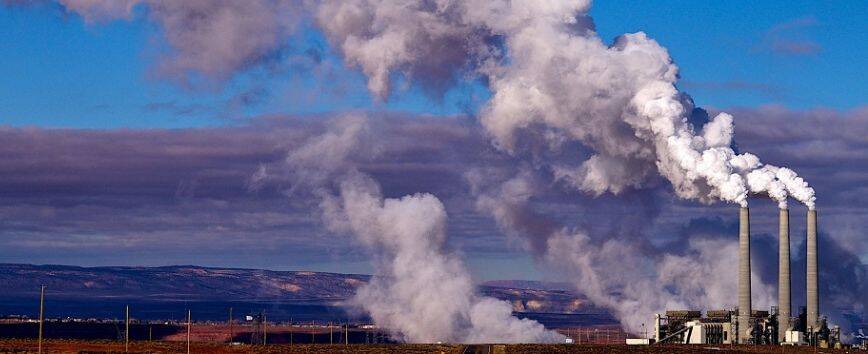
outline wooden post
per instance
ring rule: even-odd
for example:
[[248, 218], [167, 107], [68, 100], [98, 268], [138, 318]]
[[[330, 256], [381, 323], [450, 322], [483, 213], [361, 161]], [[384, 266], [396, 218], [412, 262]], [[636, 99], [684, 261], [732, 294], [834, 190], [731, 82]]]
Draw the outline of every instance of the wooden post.
[[191, 329], [191, 310], [188, 309], [187, 324], [187, 354], [190, 354], [190, 349]]
[[346, 323], [345, 326], [345, 345], [348, 345], [348, 323]]
[[130, 322], [129, 311], [129, 307], [128, 304], [125, 308], [125, 352], [128, 352], [129, 346], [129, 332]]
[[151, 342], [152, 340], [152, 326], [153, 325], [149, 324], [149, 332], [148, 341]]
[[289, 327], [290, 327], [289, 331], [290, 339], [290, 347], [292, 347], [293, 343], [293, 322], [292, 318], [290, 318]]
[[267, 319], [265, 314], [264, 311], [262, 315], [263, 317], [263, 345], [267, 344]]
[[44, 315], [44, 296], [45, 286], [42, 284], [40, 294], [40, 304], [39, 319], [38, 342], [38, 353], [41, 354], [42, 352], [43, 331]]
[[328, 323], [328, 324], [330, 335], [330, 345], [334, 344], [333, 341], [333, 327], [331, 322]]

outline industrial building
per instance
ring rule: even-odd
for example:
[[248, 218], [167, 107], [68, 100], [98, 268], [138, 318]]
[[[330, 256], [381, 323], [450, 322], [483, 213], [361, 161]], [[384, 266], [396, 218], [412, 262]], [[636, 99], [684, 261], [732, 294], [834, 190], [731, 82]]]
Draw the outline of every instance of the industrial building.
[[701, 311], [673, 310], [655, 316], [653, 342], [693, 344], [735, 344], [812, 345], [829, 347], [840, 345], [840, 328], [829, 329], [824, 318], [819, 317], [817, 225], [817, 212], [813, 208], [807, 211], [807, 267], [806, 306], [801, 308], [799, 316], [792, 318], [790, 262], [789, 209], [779, 209], [779, 259], [778, 304], [767, 311], [754, 310], [751, 304], [750, 214], [746, 206], [739, 209], [739, 238], [738, 307], [730, 310], [709, 310], [703, 318]]

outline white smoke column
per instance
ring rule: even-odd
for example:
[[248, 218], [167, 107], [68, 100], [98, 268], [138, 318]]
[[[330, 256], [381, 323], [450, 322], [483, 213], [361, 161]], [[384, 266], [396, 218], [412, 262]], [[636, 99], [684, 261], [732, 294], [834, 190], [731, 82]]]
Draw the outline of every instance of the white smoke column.
[[[764, 167], [757, 156], [732, 150], [733, 116], [721, 112], [697, 132], [687, 119], [693, 108], [690, 98], [676, 90], [678, 71], [666, 50], [643, 33], [622, 35], [609, 47], [598, 37], [586, 15], [590, 2], [569, 0], [539, 1], [460, 0], [432, 3], [409, 1], [350, 0], [325, 2], [318, 13], [321, 26], [351, 64], [360, 66], [369, 76], [369, 87], [380, 98], [389, 94], [388, 79], [393, 72], [411, 76], [416, 68], [446, 59], [428, 51], [423, 56], [420, 47], [437, 47], [437, 43], [460, 42], [466, 56], [459, 60], [450, 55], [449, 60], [475, 66], [477, 73], [486, 78], [493, 96], [480, 113], [480, 122], [499, 148], [521, 157], [524, 147], [559, 149], [574, 140], [596, 152], [578, 166], [555, 161], [534, 161], [534, 165], [549, 166], [557, 178], [593, 195], [640, 187], [654, 169], [670, 181], [677, 196], [709, 203], [720, 200], [746, 206], [749, 193], [766, 194], [783, 205], [789, 194], [812, 208], [814, 191], [798, 177], [774, 166]], [[562, 231], [531, 236], [530, 249], [544, 248], [546, 259], [576, 279], [577, 287], [598, 304], [613, 309], [626, 328], [636, 331], [639, 322], [634, 316], [645, 316], [670, 308], [705, 305], [721, 306], [728, 305], [726, 293], [736, 285], [720, 281], [717, 275], [730, 273], [726, 264], [718, 261], [736, 256], [734, 244], [712, 245], [718, 254], [707, 254], [699, 241], [690, 241], [690, 256], [646, 257], [630, 243], [614, 239], [597, 246], [581, 233]], [[480, 194], [476, 207], [488, 208], [507, 234], [518, 225], [528, 225], [519, 209], [529, 199], [523, 184], [507, 182], [495, 197]], [[762, 285], [755, 285], [759, 305], [766, 301]], [[480, 35], [490, 35], [489, 40], [478, 40]]]
[[375, 255], [375, 274], [370, 283], [360, 288], [352, 302], [370, 314], [376, 324], [388, 330], [400, 341], [427, 343], [439, 342], [500, 343], [560, 342], [564, 336], [547, 330], [538, 322], [513, 317], [511, 303], [477, 295], [471, 277], [458, 257], [445, 250], [447, 214], [442, 203], [431, 194], [415, 194], [396, 199], [382, 197], [378, 184], [371, 178], [355, 169], [347, 158], [358, 149], [366, 150], [364, 133], [369, 131], [366, 119], [356, 116], [337, 121], [333, 130], [313, 139], [290, 155], [288, 162], [303, 182], [321, 183], [334, 178], [340, 181], [337, 195], [328, 193], [328, 186], [318, 188], [322, 201], [323, 218], [330, 231], [351, 233]]
[[816, 199], [814, 189], [810, 187], [808, 183], [804, 179], [800, 177], [792, 170], [788, 168], [782, 167], [777, 169], [776, 174], [776, 178], [784, 184], [790, 196], [791, 196], [805, 205], [811, 210], [815, 209], [815, 205]]
[[766, 165], [761, 168], [754, 170], [747, 174], [746, 179], [747, 183], [750, 187], [751, 192], [758, 193], [767, 192], [768, 196], [777, 202], [780, 209], [787, 209], [787, 198], [788, 194], [784, 183], [777, 179], [776, 175], [779, 168], [770, 165]]
[[555, 0], [543, 2], [528, 0], [458, 0], [433, 2], [410, 0], [325, 0], [317, 3], [298, 0], [253, 0], [245, 2], [202, 0], [57, 0], [70, 11], [80, 14], [89, 22], [133, 17], [135, 7], [143, 3], [151, 20], [158, 23], [172, 51], [162, 59], [161, 72], [188, 83], [191, 70], [222, 81], [239, 71], [267, 60], [281, 48], [297, 22], [310, 8], [332, 44], [343, 53], [348, 64], [359, 67], [369, 78], [368, 87], [379, 99], [388, 97], [393, 72], [441, 92], [463, 71], [485, 77], [494, 96], [481, 113], [480, 121], [500, 148], [516, 154], [518, 134], [524, 131], [535, 131], [555, 149], [569, 141], [578, 141], [597, 152], [579, 166], [547, 161], [555, 175], [581, 190], [596, 194], [640, 187], [654, 168], [671, 182], [678, 196], [708, 202], [719, 200], [746, 205], [748, 192], [768, 195], [783, 205], [780, 188], [813, 210], [815, 192], [800, 178], [787, 172], [771, 181], [757, 173], [751, 186], [746, 175], [764, 166], [755, 155], [732, 151], [732, 116], [721, 112], [697, 134], [687, 120], [693, 102], [675, 88], [678, 70], [665, 49], [641, 32], [621, 36], [609, 47], [598, 37], [587, 14], [591, 3], [587, 0]]
[[320, 26], [324, 29], [332, 46], [343, 53], [348, 65], [360, 68], [368, 77], [368, 87], [375, 97], [382, 100], [388, 99], [391, 89], [392, 74], [399, 70], [406, 78], [416, 80], [434, 91], [445, 91], [465, 64], [468, 57], [480, 54], [475, 51], [491, 49], [485, 45], [483, 34], [462, 23], [459, 2], [443, 1], [391, 0], [322, 0], [314, 11]]
[[[737, 262], [737, 243], [725, 240], [700, 238], [691, 239], [687, 245], [687, 252], [682, 255], [667, 254], [661, 255], [647, 255], [632, 242], [615, 239], [596, 242], [581, 232], [568, 232], [564, 229], [549, 239], [545, 260], [555, 269], [573, 278], [578, 287], [594, 304], [610, 309], [626, 330], [633, 333], [641, 333], [642, 325], [650, 326], [652, 314], [668, 309], [724, 309], [731, 305], [733, 289], [737, 287], [735, 277], [720, 276], [731, 273], [732, 264]], [[758, 307], [774, 305], [774, 287], [760, 282], [758, 274], [754, 274], [752, 283], [754, 300]]]
[[[780, 189], [772, 191], [748, 184], [746, 175], [764, 165], [751, 153], [737, 153], [732, 149], [733, 117], [725, 113], [718, 114], [698, 135], [686, 120], [693, 107], [689, 97], [679, 92], [675, 86], [678, 71], [665, 49], [641, 32], [621, 36], [609, 47], [597, 36], [587, 15], [591, 2], [582, 0], [525, 1], [487, 0], [460, 0], [431, 3], [418, 1], [344, 0], [324, 2], [317, 12], [319, 22], [332, 42], [343, 52], [348, 63], [359, 66], [369, 77], [369, 86], [374, 94], [383, 98], [390, 92], [388, 81], [392, 73], [401, 73], [408, 77], [433, 64], [449, 64], [456, 68], [471, 66], [486, 79], [493, 96], [480, 114], [481, 123], [499, 147], [511, 153], [520, 153], [522, 136], [537, 137], [556, 150], [569, 141], [578, 141], [597, 152], [578, 167], [554, 161], [545, 161], [558, 176], [581, 190], [595, 194], [607, 192], [618, 193], [629, 187], [640, 187], [654, 169], [670, 181], [679, 197], [711, 202], [717, 200], [746, 205], [749, 192], [780, 196]], [[782, 182], [789, 194], [812, 208], [813, 190], [805, 185], [780, 181], [763, 185], [778, 189]], [[422, 50], [425, 48], [461, 48], [442, 52]]]
[[[746, 206], [748, 191], [745, 175], [763, 166], [757, 157], [749, 153], [738, 154], [732, 148], [733, 117], [725, 113], [718, 114], [698, 135], [686, 119], [693, 105], [674, 87], [678, 71], [665, 50], [642, 33], [623, 35], [609, 48], [594, 35], [576, 35], [570, 32], [569, 19], [542, 16], [536, 25], [519, 28], [516, 34], [506, 37], [510, 61], [490, 77], [494, 96], [482, 113], [482, 123], [500, 146], [509, 151], [515, 149], [517, 132], [540, 126], [557, 131], [557, 138], [580, 141], [598, 151], [573, 174], [566, 173], [580, 189], [596, 193], [608, 190], [617, 193], [626, 186], [635, 186], [652, 165], [671, 182], [680, 197], [708, 201], [717, 199]], [[632, 130], [632, 134], [623, 134], [624, 127]], [[780, 187], [782, 183], [769, 183], [770, 187]], [[753, 192], [773, 194], [765, 189]]]
[[[466, 176], [477, 198], [476, 206], [480, 211], [490, 213], [505, 234], [527, 241], [524, 246], [552, 269], [571, 279], [577, 289], [596, 305], [610, 310], [626, 330], [641, 334], [642, 324], [650, 325], [650, 315], [668, 309], [721, 309], [733, 306], [732, 294], [736, 287], [736, 278], [728, 276], [732, 264], [737, 263], [737, 243], [732, 240], [698, 237], [687, 240], [678, 254], [668, 253], [643, 242], [642, 234], [620, 234], [613, 238], [599, 240], [591, 238], [584, 232], [564, 227], [551, 219], [534, 211], [529, 204], [530, 200], [541, 193], [543, 188], [528, 170], [520, 170], [515, 176], [501, 182], [493, 181], [485, 171], [471, 171]], [[753, 275], [754, 300], [757, 306], [773, 305], [774, 287], [762, 283], [758, 274]]]

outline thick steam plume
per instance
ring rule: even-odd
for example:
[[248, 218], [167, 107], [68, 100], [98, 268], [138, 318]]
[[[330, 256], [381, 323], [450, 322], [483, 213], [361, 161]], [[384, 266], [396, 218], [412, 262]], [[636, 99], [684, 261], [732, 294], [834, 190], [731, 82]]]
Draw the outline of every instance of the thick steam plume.
[[[447, 65], [467, 70], [485, 78], [493, 95], [480, 114], [480, 121], [498, 147], [513, 154], [521, 154], [521, 148], [533, 140], [530, 144], [556, 150], [573, 140], [593, 149], [596, 153], [576, 166], [556, 161], [536, 161], [549, 166], [556, 175], [581, 190], [594, 194], [617, 193], [629, 187], [641, 187], [654, 169], [670, 181], [679, 197], [709, 202], [717, 200], [746, 205], [749, 193], [766, 194], [783, 204], [788, 194], [813, 209], [815, 200], [813, 190], [790, 170], [762, 164], [757, 156], [732, 150], [733, 116], [721, 112], [698, 132], [686, 119], [694, 106], [688, 96], [676, 90], [677, 70], [665, 49], [641, 32], [621, 36], [609, 47], [598, 37], [587, 14], [591, 2], [582, 0], [536, 1], [497, 1], [463, 0], [436, 2], [358, 0], [354, 1], [326, 1], [318, 10], [319, 21], [333, 43], [342, 50], [348, 63], [359, 66], [369, 77], [369, 87], [379, 98], [388, 98], [390, 74], [397, 73], [429, 83], [432, 79], [426, 68]], [[426, 51], [422, 48], [450, 48], [443, 51]]]
[[[599, 38], [587, 13], [591, 5], [589, 0], [461, 0], [439, 1], [389, 0], [326, 0], [318, 3], [289, 0], [255, 0], [239, 6], [233, 1], [172, 0], [59, 0], [66, 8], [94, 21], [131, 17], [137, 5], [144, 4], [150, 18], [160, 25], [172, 50], [162, 62], [161, 71], [187, 82], [191, 71], [222, 80], [238, 71], [277, 55], [301, 15], [313, 13], [332, 44], [343, 53], [347, 63], [360, 68], [369, 78], [368, 87], [378, 98], [387, 99], [393, 74], [399, 73], [438, 93], [463, 76], [484, 77], [493, 95], [479, 116], [482, 124], [498, 147], [517, 155], [527, 143], [555, 150], [570, 142], [579, 142], [596, 152], [578, 164], [537, 160], [577, 189], [595, 194], [641, 187], [654, 170], [669, 180], [678, 196], [708, 202], [719, 200], [746, 205], [748, 193], [768, 195], [783, 207], [788, 195], [814, 209], [814, 191], [791, 170], [763, 164], [756, 155], [732, 150], [733, 117], [722, 112], [698, 131], [686, 120], [693, 107], [690, 97], [676, 90], [677, 70], [665, 49], [641, 32], [621, 36], [610, 46]], [[234, 46], [226, 47], [227, 37]]]
[[[525, 241], [525, 246], [543, 263], [567, 278], [594, 304], [608, 309], [618, 318], [625, 329], [633, 333], [642, 333], [642, 324], [650, 325], [650, 315], [668, 309], [698, 308], [717, 309], [732, 306], [732, 290], [737, 286], [735, 277], [719, 276], [731, 273], [732, 264], [737, 263], [738, 244], [730, 240], [714, 237], [695, 237], [680, 241], [676, 251], [653, 246], [644, 232], [652, 222], [649, 216], [641, 216], [632, 221], [622, 220], [616, 223], [618, 228], [609, 238], [594, 238], [584, 231], [564, 226], [555, 220], [534, 210], [531, 201], [545, 192], [543, 180], [524, 169], [514, 176], [502, 181], [492, 180], [489, 173], [482, 171], [472, 171], [465, 176], [477, 197], [477, 208], [492, 215], [500, 228], [509, 236]], [[753, 300], [760, 306], [774, 304], [774, 287], [761, 282], [759, 274], [753, 274]]]
[[[370, 144], [368, 123], [365, 118], [349, 116], [334, 123], [333, 129], [290, 154], [288, 162], [300, 184], [321, 184], [313, 187], [322, 200], [321, 207], [326, 225], [333, 232], [353, 234], [375, 257], [375, 274], [370, 283], [361, 287], [352, 302], [371, 315], [376, 324], [388, 330], [401, 341], [426, 343], [439, 342], [489, 343], [560, 342], [564, 336], [548, 330], [535, 321], [513, 317], [511, 303], [477, 295], [471, 278], [459, 257], [445, 250], [447, 216], [443, 204], [432, 194], [414, 194], [395, 199], [383, 197], [378, 184], [370, 177], [356, 169], [348, 159], [357, 150], [372, 151], [364, 145]], [[327, 185], [330, 180], [338, 180], [338, 186]]]

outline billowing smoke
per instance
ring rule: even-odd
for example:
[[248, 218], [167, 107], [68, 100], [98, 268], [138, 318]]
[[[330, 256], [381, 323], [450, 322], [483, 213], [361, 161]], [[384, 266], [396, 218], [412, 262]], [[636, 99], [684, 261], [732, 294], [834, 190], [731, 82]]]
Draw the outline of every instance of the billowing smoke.
[[[369, 88], [380, 97], [388, 96], [388, 79], [395, 73], [411, 78], [419, 68], [431, 64], [453, 63], [455, 67], [471, 67], [487, 84], [493, 96], [478, 115], [481, 123], [497, 147], [517, 157], [529, 157], [533, 166], [547, 168], [554, 178], [588, 194], [620, 193], [629, 188], [642, 188], [655, 171], [670, 182], [679, 197], [709, 203], [718, 200], [746, 206], [750, 193], [770, 196], [783, 208], [789, 195], [813, 209], [815, 199], [813, 189], [790, 169], [763, 164], [757, 156], [733, 149], [733, 116], [721, 112], [702, 127], [694, 127], [688, 120], [694, 102], [675, 87], [679, 73], [665, 49], [641, 32], [619, 36], [611, 46], [599, 39], [587, 14], [589, 1], [494, 1], [404, 2], [358, 0], [329, 3], [319, 9], [320, 23], [334, 43], [338, 43], [348, 62], [360, 66], [369, 76]], [[637, 331], [641, 317], [668, 308], [729, 305], [735, 279], [719, 279], [717, 274], [728, 274], [728, 264], [735, 264], [736, 243], [690, 240], [687, 255], [649, 255], [628, 236], [593, 242], [584, 232], [558, 227], [531, 210], [527, 204], [533, 193], [522, 174], [487, 192], [478, 187], [480, 174], [467, 175], [478, 197], [477, 208], [487, 209], [507, 234], [520, 234], [528, 240], [527, 247], [574, 278], [578, 287], [596, 303], [614, 310], [626, 328]], [[572, 148], [576, 142], [594, 153], [579, 163], [561, 159], [548, 159], [539, 150], [558, 151]], [[446, 57], [418, 49], [436, 47], [443, 43], [460, 44]], [[760, 303], [771, 304], [770, 288], [755, 284]]]
[[456, 78], [457, 73], [474, 50], [487, 48], [484, 44], [484, 36], [456, 21], [460, 20], [459, 8], [446, 2], [374, 0], [325, 0], [315, 9], [318, 22], [326, 32], [332, 45], [344, 53], [347, 64], [361, 69], [368, 77], [368, 88], [378, 98], [386, 100], [391, 90], [392, 73], [398, 69], [408, 77], [419, 81], [427, 88], [437, 91], [445, 90]]
[[[493, 216], [498, 225], [507, 235], [525, 241], [524, 246], [544, 264], [563, 276], [570, 278], [578, 290], [596, 305], [609, 309], [618, 318], [625, 329], [634, 333], [641, 333], [643, 324], [650, 325], [651, 315], [666, 309], [724, 309], [733, 306], [733, 295], [737, 280], [730, 268], [738, 261], [738, 245], [733, 238], [721, 238], [716, 235], [693, 235], [680, 239], [677, 246], [658, 247], [650, 243], [646, 231], [654, 215], [639, 216], [635, 221], [620, 220], [614, 230], [595, 230], [608, 237], [592, 237], [585, 231], [562, 225], [558, 221], [535, 210], [531, 203], [546, 192], [546, 186], [539, 182], [543, 179], [526, 170], [521, 170], [514, 176], [499, 181], [483, 171], [472, 170], [466, 176], [477, 199], [476, 208]], [[764, 283], [756, 272], [752, 278], [753, 300], [758, 307], [774, 304], [774, 286]]]
[[[716, 116], [698, 132], [686, 119], [693, 105], [689, 97], [675, 88], [678, 70], [665, 49], [641, 32], [621, 36], [609, 47], [598, 37], [587, 15], [589, 1], [564, 0], [541, 3], [533, 1], [455, 1], [434, 3], [410, 1], [357, 1], [328, 2], [319, 9], [320, 22], [332, 41], [338, 44], [349, 62], [361, 67], [369, 77], [369, 88], [380, 97], [388, 96], [390, 75], [397, 72], [412, 78], [422, 67], [433, 66], [473, 67], [478, 75], [486, 79], [493, 96], [480, 114], [480, 120], [497, 146], [513, 154], [521, 154], [522, 137], [541, 140], [536, 146], [544, 145], [554, 150], [573, 140], [593, 149], [596, 153], [578, 166], [543, 160], [558, 176], [583, 191], [595, 194], [607, 192], [618, 193], [629, 187], [640, 187], [654, 169], [669, 180], [680, 197], [709, 202], [719, 200], [746, 205], [749, 193], [766, 194], [783, 204], [788, 194], [813, 209], [814, 191], [791, 171], [763, 165], [755, 155], [732, 150], [733, 117], [725, 112]], [[421, 48], [453, 48], [447, 51], [425, 50]]]
[[299, 17], [312, 12], [332, 44], [343, 53], [347, 63], [360, 68], [368, 77], [368, 87], [378, 98], [387, 99], [395, 73], [435, 91], [442, 91], [461, 75], [483, 77], [493, 95], [480, 114], [480, 121], [498, 147], [513, 154], [520, 154], [526, 144], [556, 150], [577, 141], [596, 153], [577, 164], [553, 161], [536, 161], [576, 188], [596, 195], [642, 187], [654, 170], [671, 182], [677, 196], [708, 202], [719, 200], [746, 205], [749, 193], [768, 195], [783, 208], [789, 195], [813, 210], [815, 202], [814, 190], [791, 170], [763, 164], [754, 154], [732, 150], [733, 116], [720, 113], [698, 131], [686, 119], [693, 107], [690, 97], [677, 90], [678, 70], [664, 48], [641, 32], [622, 35], [610, 46], [600, 40], [588, 15], [589, 0], [524, 1], [490, 0], [417, 1], [413, 0], [328, 0], [320, 2], [293, 0], [259, 0], [246, 2], [193, 0], [58, 0], [69, 10], [80, 14], [89, 22], [131, 17], [139, 4], [144, 4], [149, 17], [159, 24], [171, 50], [161, 65], [162, 71], [186, 82], [193, 73], [224, 80], [237, 71], [266, 61], [280, 52]]
[[58, 0], [67, 10], [79, 14], [88, 22], [102, 22], [118, 19], [131, 19], [137, 9], [141, 9], [151, 21], [157, 23], [169, 47], [161, 58], [157, 68], [159, 74], [186, 84], [199, 75], [214, 80], [227, 80], [238, 71], [266, 62], [277, 56], [294, 30], [303, 10], [302, 2], [297, 0], [251, 0], [245, 1], [215, 0]]
[[[635, 333], [641, 333], [642, 325], [650, 326], [651, 314], [667, 309], [723, 309], [732, 306], [733, 291], [737, 286], [735, 277], [720, 276], [731, 273], [732, 264], [737, 264], [738, 244], [729, 240], [697, 238], [688, 240], [684, 254], [648, 253], [633, 242], [617, 239], [597, 241], [580, 232], [571, 233], [564, 231], [554, 235], [549, 239], [545, 260], [554, 268], [576, 279], [572, 279], [593, 303], [611, 309], [626, 330]], [[753, 300], [759, 307], [774, 304], [774, 287], [762, 283], [754, 273], [752, 284]]]
[[[375, 274], [370, 283], [361, 287], [352, 302], [369, 314], [378, 325], [390, 331], [395, 338], [408, 342], [459, 342], [478, 343], [557, 342], [563, 340], [563, 335], [547, 330], [535, 321], [513, 317], [511, 303], [477, 295], [471, 278], [460, 258], [445, 249], [447, 216], [443, 204], [432, 194], [417, 194], [396, 198], [384, 198], [377, 182], [354, 167], [350, 158], [359, 151], [372, 152], [371, 128], [364, 117], [351, 116], [335, 121], [332, 129], [292, 152], [287, 161], [300, 186], [314, 187], [314, 193], [320, 195], [323, 220], [332, 232], [353, 234], [375, 257]], [[337, 181], [335, 187], [329, 181]]]

